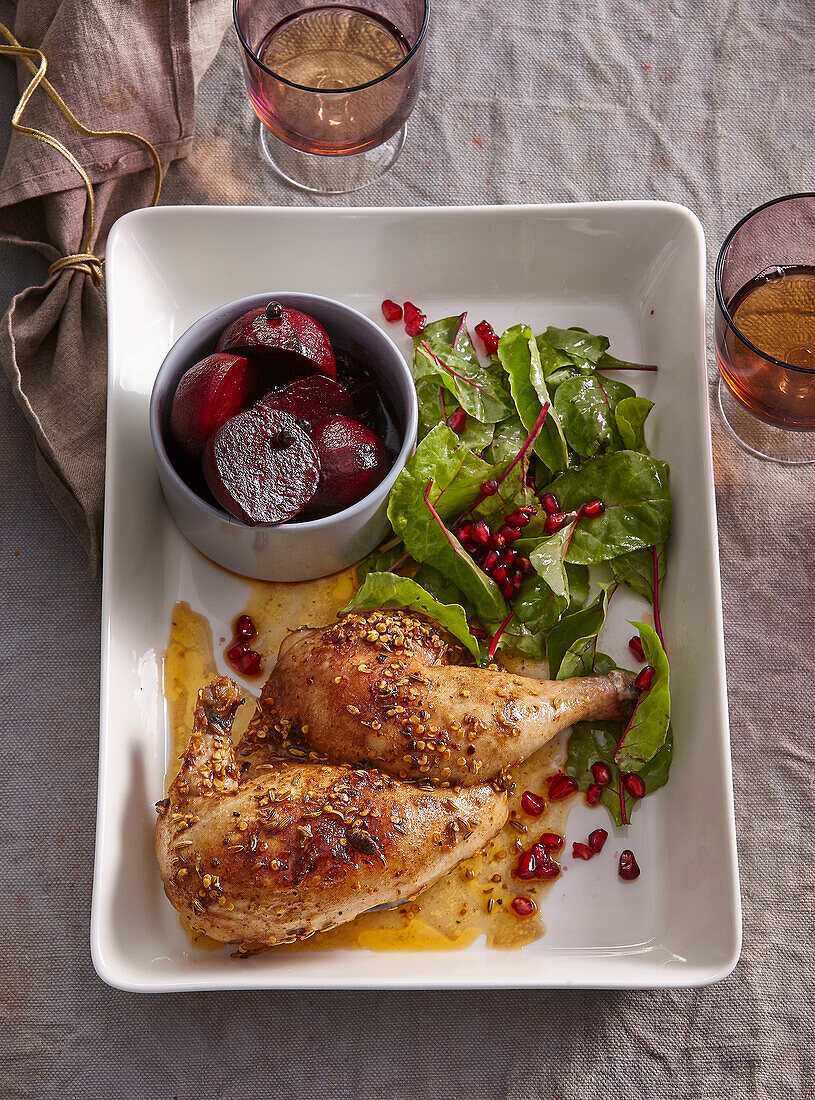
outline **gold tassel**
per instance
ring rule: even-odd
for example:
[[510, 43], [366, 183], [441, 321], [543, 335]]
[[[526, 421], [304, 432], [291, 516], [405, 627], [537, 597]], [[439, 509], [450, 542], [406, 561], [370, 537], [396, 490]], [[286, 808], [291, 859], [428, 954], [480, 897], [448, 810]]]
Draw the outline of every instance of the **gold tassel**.
[[22, 94], [12, 117], [11, 124], [14, 130], [51, 146], [65, 158], [82, 178], [87, 194], [87, 215], [84, 235], [79, 252], [61, 257], [48, 267], [49, 276], [69, 268], [83, 272], [91, 277], [94, 286], [99, 286], [103, 279], [103, 261], [91, 251], [95, 225], [95, 205], [93, 187], [87, 173], [71, 152], [57, 139], [39, 130], [23, 125], [20, 120], [35, 90], [40, 87], [45, 91], [67, 122], [81, 135], [87, 137], [109, 137], [130, 139], [142, 146], [150, 155], [155, 173], [155, 185], [151, 206], [157, 205], [162, 187], [162, 169], [157, 152], [148, 140], [132, 132], [93, 130], [83, 125], [74, 115], [46, 77], [47, 59], [40, 50], [22, 46], [6, 26], [0, 23], [0, 33], [9, 45], [0, 45], [0, 53], [20, 58], [32, 74], [32, 79]]

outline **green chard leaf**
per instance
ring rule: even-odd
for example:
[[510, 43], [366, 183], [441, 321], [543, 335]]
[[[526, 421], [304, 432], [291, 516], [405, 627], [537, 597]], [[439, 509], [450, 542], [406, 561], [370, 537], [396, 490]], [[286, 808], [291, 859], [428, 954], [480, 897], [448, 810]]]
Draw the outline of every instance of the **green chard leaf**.
[[551, 389], [553, 385], [557, 385], [561, 379], [554, 381], [562, 371], [566, 372], [564, 377], [572, 377], [575, 372], [571, 357], [564, 352], [554, 347], [545, 334], [541, 334], [535, 338], [540, 360], [547, 386]]
[[579, 522], [567, 552], [567, 561], [582, 564], [592, 564], [616, 558], [628, 552], [664, 542], [670, 533], [672, 510], [668, 485], [669, 471], [668, 465], [634, 451], [624, 450], [597, 457], [586, 462], [577, 469], [567, 471], [550, 484], [546, 490], [556, 495], [564, 511], [571, 512], [593, 499], [601, 499], [607, 507], [601, 516]]
[[[607, 562], [616, 580], [639, 594], [653, 604], [654, 600], [654, 546], [630, 552]], [[660, 587], [665, 577], [666, 567], [665, 544], [656, 547], [656, 554], [658, 573], [658, 580]]]
[[363, 585], [343, 610], [348, 611], [386, 607], [399, 607], [423, 613], [436, 621], [460, 642], [480, 663], [481, 651], [477, 641], [470, 631], [464, 607], [457, 603], [441, 603], [414, 580], [389, 573], [372, 573], [367, 576]]
[[587, 330], [577, 327], [562, 329], [551, 326], [546, 329], [545, 335], [553, 347], [567, 353], [575, 361], [585, 361], [596, 366], [610, 345], [607, 337], [589, 334]]
[[601, 585], [601, 590], [589, 606], [568, 615], [564, 615], [550, 631], [547, 637], [547, 655], [550, 679], [562, 679], [570, 676], [590, 674], [593, 670], [598, 636], [605, 622], [609, 598], [609, 586]]
[[640, 771], [659, 751], [665, 742], [670, 724], [671, 708], [669, 686], [669, 664], [658, 635], [653, 628], [644, 623], [632, 622], [639, 632], [647, 664], [654, 668], [654, 675], [650, 688], [641, 694], [624, 735], [616, 750], [614, 759], [623, 772]]
[[[424, 378], [415, 383], [419, 407], [418, 438], [420, 443], [432, 429], [442, 423], [446, 423], [461, 406], [447, 388], [431, 378]], [[472, 416], [466, 416], [464, 427], [457, 435], [460, 440], [475, 452], [480, 452], [492, 443], [496, 425], [482, 423]]]
[[444, 604], [461, 603], [462, 595], [458, 588], [434, 566], [424, 563], [419, 568], [413, 576], [413, 580], [429, 593], [433, 598]]
[[507, 330], [499, 340], [498, 357], [509, 378], [511, 395], [522, 423], [529, 433], [532, 429], [545, 403], [550, 403], [549, 413], [534, 445], [535, 453], [552, 473], [556, 473], [568, 467], [568, 451], [564, 435], [551, 401], [545, 380], [536, 341], [529, 326], [519, 324]]
[[542, 540], [528, 556], [535, 571], [548, 585], [555, 594], [569, 601], [569, 585], [565, 562], [565, 556], [573, 524], [567, 524], [556, 533]]
[[[620, 770], [614, 760], [614, 752], [622, 731], [622, 723], [594, 721], [575, 724], [569, 742], [565, 771], [577, 781], [580, 790], [584, 791], [595, 782], [590, 768], [595, 762], [602, 761], [609, 766], [612, 776], [611, 784], [603, 789], [601, 800], [619, 827], [623, 824], [620, 795]], [[670, 728], [661, 750], [638, 772], [645, 783], [646, 794], [652, 793], [667, 782], [672, 755], [673, 740]], [[640, 800], [635, 800], [625, 793], [626, 823]]]
[[414, 338], [414, 353], [413, 372], [415, 383], [430, 380], [446, 389], [467, 414], [483, 424], [493, 424], [506, 418], [513, 412], [503, 377], [495, 365], [482, 366], [465, 325], [466, 313], [458, 317], [444, 319], [427, 326], [421, 335]]
[[628, 399], [636, 400], [635, 391], [625, 384], [595, 374], [579, 376], [565, 381], [557, 388], [555, 399], [555, 409], [559, 417], [569, 446], [582, 458], [590, 458], [602, 451], [623, 449], [623, 441], [616, 417], [616, 410], [621, 401]]
[[485, 460], [496, 465], [502, 465], [513, 459], [521, 449], [527, 437], [528, 432], [517, 415], [514, 414], [493, 427], [494, 434], [489, 445], [483, 454]]
[[446, 425], [438, 425], [422, 442], [397, 479], [389, 497], [388, 516], [395, 533], [403, 539], [407, 551], [416, 561], [430, 564], [437, 568], [465, 594], [481, 620], [502, 620], [506, 614], [506, 604], [497, 585], [475, 563], [446, 525], [463, 512], [478, 495], [480, 483], [496, 474], [495, 469], [473, 454]]
[[357, 565], [357, 578], [361, 585], [370, 573], [387, 571], [406, 557], [405, 547], [401, 539], [397, 537], [392, 537], [382, 544]]
[[624, 449], [635, 450], [646, 454], [650, 453], [646, 445], [644, 429], [645, 421], [653, 405], [651, 401], [634, 395], [620, 400], [614, 410], [615, 421]]

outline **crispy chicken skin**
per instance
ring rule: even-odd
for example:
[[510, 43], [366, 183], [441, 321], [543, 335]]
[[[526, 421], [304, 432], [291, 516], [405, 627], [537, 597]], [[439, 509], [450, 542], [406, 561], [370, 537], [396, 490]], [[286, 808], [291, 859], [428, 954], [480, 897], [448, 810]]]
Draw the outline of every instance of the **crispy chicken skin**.
[[249, 737], [254, 740], [274, 739], [310, 750], [312, 759], [371, 765], [399, 779], [427, 781], [440, 786], [468, 786], [496, 778], [503, 771], [525, 759], [563, 729], [579, 720], [628, 718], [639, 695], [630, 674], [616, 670], [607, 676], [576, 677], [559, 681], [542, 681], [497, 670], [482, 669], [447, 663], [454, 655], [436, 628], [408, 613], [394, 609], [347, 615], [330, 627], [296, 634], [285, 640], [250, 724]]
[[220, 941], [273, 944], [297, 940], [349, 920], [375, 905], [400, 901], [431, 884], [464, 859], [481, 849], [507, 819], [507, 797], [486, 784], [445, 792], [405, 784], [374, 770], [272, 759], [262, 740], [244, 745], [237, 756], [229, 735], [233, 717], [242, 700], [238, 687], [229, 679], [219, 677], [199, 693], [191, 739], [168, 798], [157, 804], [156, 852], [167, 897], [193, 927]]

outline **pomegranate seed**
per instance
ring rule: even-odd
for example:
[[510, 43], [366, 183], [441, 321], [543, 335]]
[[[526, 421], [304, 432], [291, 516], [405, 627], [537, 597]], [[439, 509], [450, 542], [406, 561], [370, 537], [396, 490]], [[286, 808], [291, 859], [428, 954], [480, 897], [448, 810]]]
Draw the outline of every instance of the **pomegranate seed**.
[[520, 538], [521, 534], [520, 529], [505, 523], [499, 530], [499, 534], [503, 536], [506, 542], [512, 542]]
[[260, 654], [254, 650], [250, 650], [242, 659], [240, 663], [240, 670], [245, 676], [250, 677], [256, 676], [260, 674], [262, 667], [262, 658]]
[[628, 646], [633, 655], [641, 662], [645, 662], [645, 657], [640, 637], [638, 635], [633, 637], [628, 641]]
[[507, 579], [500, 588], [505, 599], [509, 599], [513, 597], [515, 593], [515, 589], [511, 580]]
[[589, 786], [586, 792], [586, 799], [588, 804], [592, 806], [599, 804], [602, 797], [602, 788], [596, 783]]
[[500, 556], [496, 551], [490, 550], [484, 558], [482, 568], [486, 573], [491, 574], [500, 561]]
[[251, 652], [251, 648], [248, 642], [236, 642], [227, 650], [226, 655], [227, 660], [234, 665], [238, 665], [241, 660], [247, 653]]
[[552, 832], [544, 832], [539, 839], [539, 843], [545, 848], [552, 851], [556, 851], [562, 848], [564, 843], [564, 838], [559, 834]]
[[601, 828], [595, 830], [589, 834], [588, 843], [593, 852], [598, 853], [602, 850], [608, 837], [608, 832]]
[[541, 815], [545, 808], [545, 801], [541, 796], [537, 795], [530, 791], [526, 791], [522, 794], [521, 801], [521, 805], [524, 811], [531, 816], [537, 817]]
[[529, 518], [537, 514], [537, 509], [533, 506], [528, 505], [526, 506], [522, 506], [517, 510], [519, 514], [523, 514]]
[[491, 536], [490, 543], [491, 547], [498, 550], [503, 550], [506, 544], [506, 541], [503, 535], [499, 531]]
[[404, 317], [406, 321], [414, 321], [424, 315], [415, 304], [407, 300], [404, 304]]
[[235, 622], [234, 632], [237, 639], [242, 640], [248, 640], [254, 637], [257, 632], [254, 623], [249, 615], [244, 614], [238, 617]]
[[473, 528], [471, 524], [464, 524], [458, 528], [457, 535], [460, 542], [465, 546], [472, 545], [473, 539]]
[[531, 562], [528, 558], [521, 556], [516, 563], [518, 567], [525, 576], [531, 573], [533, 568]]
[[586, 844], [579, 842], [573, 842], [572, 853], [572, 857], [575, 859], [589, 860], [593, 858], [594, 852]]
[[467, 423], [467, 414], [463, 408], [457, 408], [447, 420], [448, 427], [457, 435], [461, 435]]
[[511, 525], [517, 528], [523, 528], [529, 524], [529, 517], [524, 513], [518, 510], [506, 517], [506, 522]]
[[409, 336], [416, 336], [422, 333], [427, 322], [426, 316], [412, 302], [404, 302], [404, 308], [405, 330]]
[[591, 771], [596, 783], [602, 787], [608, 785], [611, 781], [611, 769], [605, 762], [597, 761], [591, 767]]
[[564, 512], [555, 512], [549, 514], [544, 524], [544, 529], [547, 534], [553, 534], [562, 528], [567, 521], [568, 517]]
[[625, 880], [633, 880], [639, 877], [640, 873], [640, 869], [632, 851], [626, 849], [620, 853], [618, 873], [620, 877]]
[[495, 354], [498, 348], [499, 338], [491, 326], [486, 320], [483, 320], [475, 326], [475, 333], [481, 339], [488, 354]]
[[542, 504], [544, 509], [548, 515], [553, 515], [560, 512], [560, 506], [555, 494], [549, 493], [542, 498]]
[[518, 555], [517, 551], [511, 548], [507, 548], [502, 555], [502, 564], [508, 567], [512, 566]]
[[503, 565], [499, 565], [491, 571], [491, 575], [494, 581], [499, 585], [503, 585], [507, 578], [507, 570]]
[[511, 578], [514, 590], [517, 591], [522, 587], [524, 573], [520, 569], [516, 569], [513, 573]]
[[537, 865], [537, 860], [534, 853], [530, 851], [522, 853], [519, 858], [513, 873], [515, 877], [522, 879], [531, 879], [536, 877]]
[[606, 508], [605, 504], [601, 500], [597, 499], [586, 503], [583, 507], [583, 514], [589, 518], [594, 518], [600, 516], [605, 512]]
[[577, 790], [577, 782], [571, 777], [562, 773], [558, 773], [548, 778], [548, 794], [550, 799], [557, 800], [564, 798], [571, 794]]
[[538, 861], [536, 877], [542, 879], [549, 879], [557, 877], [560, 872], [560, 867], [558, 863], [550, 858], [547, 854], [543, 859]]
[[480, 485], [480, 491], [483, 496], [490, 496], [496, 494], [498, 487], [498, 482], [494, 479], [489, 479]]
[[536, 910], [536, 905], [530, 898], [523, 896], [518, 896], [513, 899], [511, 903], [511, 907], [518, 916], [523, 918], [531, 916]]
[[482, 520], [472, 526], [471, 537], [474, 542], [486, 547], [490, 542], [491, 536], [491, 532], [490, 528], [486, 522]]
[[395, 323], [402, 319], [403, 315], [403, 308], [393, 300], [387, 299], [382, 302], [381, 306], [382, 312], [386, 320], [390, 323]]
[[634, 681], [636, 688], [643, 692], [647, 691], [651, 686], [655, 674], [655, 670], [651, 665], [646, 665], [641, 671]]
[[629, 773], [624, 776], [624, 785], [626, 790], [633, 799], [640, 799], [645, 796], [646, 791], [644, 782], [640, 776], [634, 773]]

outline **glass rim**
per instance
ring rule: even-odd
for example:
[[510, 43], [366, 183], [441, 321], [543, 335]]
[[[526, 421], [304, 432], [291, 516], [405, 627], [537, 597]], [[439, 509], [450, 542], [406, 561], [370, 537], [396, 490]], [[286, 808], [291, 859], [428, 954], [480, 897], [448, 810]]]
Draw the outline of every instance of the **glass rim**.
[[[346, 94], [370, 88], [388, 79], [410, 61], [422, 43], [428, 26], [430, 13], [430, 0], [422, 0], [424, 8], [423, 21], [415, 42], [403, 59], [386, 73], [366, 83], [342, 88], [322, 89], [296, 83], [284, 77], [267, 66], [258, 58], [255, 52], [248, 44], [240, 27], [238, 19], [238, 5], [241, 0], [233, 0], [233, 23], [240, 42], [246, 54], [262, 69], [276, 80], [298, 90], [328, 95], [335, 94]], [[332, 6], [341, 5], [320, 4], [313, 7]]]
[[753, 217], [768, 208], [777, 204], [803, 198], [815, 199], [815, 191], [786, 194], [770, 200], [749, 211], [729, 232], [722, 245], [716, 262], [714, 280], [716, 303], [728, 326], [738, 339], [763, 359], [785, 369], [806, 374], [815, 374], [815, 368], [809, 368], [792, 364], [777, 358], [759, 348], [743, 334], [734, 321], [729, 309], [724, 300], [721, 285], [721, 277], [725, 259], [725, 254], [737, 232]]

